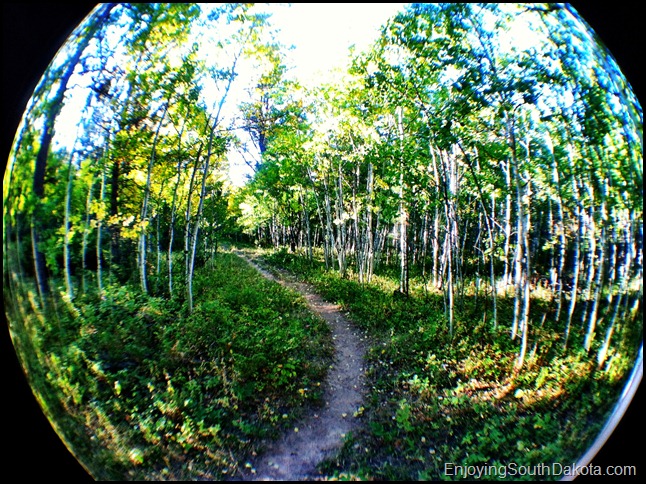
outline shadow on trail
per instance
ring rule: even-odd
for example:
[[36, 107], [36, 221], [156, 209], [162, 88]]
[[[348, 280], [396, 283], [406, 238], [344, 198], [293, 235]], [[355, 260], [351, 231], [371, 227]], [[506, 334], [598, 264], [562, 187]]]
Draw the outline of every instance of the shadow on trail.
[[339, 306], [325, 301], [315, 293], [310, 285], [292, 280], [283, 274], [278, 278], [260, 267], [242, 252], [233, 251], [259, 271], [262, 275], [302, 294], [312, 311], [325, 320], [331, 329], [335, 350], [335, 361], [330, 370], [323, 396], [324, 406], [320, 409], [313, 410], [299, 423], [279, 440], [271, 444], [264, 454], [251, 463], [252, 467], [243, 478], [262, 480], [300, 480], [317, 477], [316, 466], [342, 446], [344, 437], [357, 425], [355, 415], [361, 405], [365, 391], [365, 367], [364, 358], [366, 350], [365, 338], [342, 313]]

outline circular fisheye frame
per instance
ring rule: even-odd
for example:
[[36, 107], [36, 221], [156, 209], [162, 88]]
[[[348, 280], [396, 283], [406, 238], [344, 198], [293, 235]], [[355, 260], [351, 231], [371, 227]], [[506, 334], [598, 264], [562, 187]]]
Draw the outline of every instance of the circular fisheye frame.
[[633, 446], [626, 446], [643, 420], [636, 414], [643, 371], [643, 114], [629, 45], [635, 21], [622, 12], [575, 4], [104, 4], [91, 9], [4, 6], [7, 160], [3, 184], [3, 285], [10, 378], [10, 463], [34, 475], [115, 480], [493, 480], [564, 480], [637, 476], [640, 468]]

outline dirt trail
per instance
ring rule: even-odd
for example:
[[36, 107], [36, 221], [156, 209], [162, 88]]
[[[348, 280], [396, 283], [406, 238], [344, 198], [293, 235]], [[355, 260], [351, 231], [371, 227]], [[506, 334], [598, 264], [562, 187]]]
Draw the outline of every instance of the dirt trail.
[[325, 320], [331, 328], [335, 349], [335, 362], [329, 372], [323, 397], [325, 406], [308, 414], [280, 439], [270, 445], [264, 454], [251, 463], [255, 473], [247, 472], [243, 479], [250, 480], [304, 480], [317, 478], [316, 465], [340, 447], [344, 436], [358, 424], [354, 415], [361, 405], [365, 389], [364, 366], [364, 357], [366, 345], [359, 331], [341, 314], [339, 306], [327, 302], [313, 292], [313, 288], [307, 284], [290, 280], [287, 276], [278, 278], [260, 267], [245, 254], [239, 251], [234, 252], [244, 259], [264, 276], [298, 292], [304, 296], [311, 309]]

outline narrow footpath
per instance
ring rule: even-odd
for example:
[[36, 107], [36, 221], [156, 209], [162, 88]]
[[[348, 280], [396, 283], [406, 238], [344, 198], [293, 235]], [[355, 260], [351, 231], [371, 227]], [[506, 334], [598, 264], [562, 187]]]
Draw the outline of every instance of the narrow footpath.
[[325, 406], [308, 414], [282, 437], [267, 448], [266, 452], [251, 463], [252, 467], [243, 478], [247, 480], [306, 480], [320, 477], [316, 469], [317, 464], [334, 453], [341, 446], [343, 439], [357, 424], [355, 415], [361, 405], [365, 391], [364, 364], [364, 357], [367, 346], [365, 340], [351, 322], [344, 317], [339, 306], [327, 302], [317, 295], [309, 284], [294, 281], [286, 275], [277, 277], [262, 268], [242, 252], [237, 250], [234, 252], [255, 268], [265, 277], [302, 294], [313, 312], [321, 316], [330, 327], [335, 349], [335, 361], [329, 372], [323, 396]]

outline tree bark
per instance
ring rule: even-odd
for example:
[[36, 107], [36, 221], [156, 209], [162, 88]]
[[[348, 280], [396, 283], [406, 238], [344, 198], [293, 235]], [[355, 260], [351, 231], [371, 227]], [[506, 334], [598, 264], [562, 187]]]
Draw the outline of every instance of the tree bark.
[[582, 209], [579, 198], [577, 182], [575, 178], [573, 181], [573, 193], [576, 205], [575, 206], [575, 217], [577, 221], [577, 225], [574, 249], [573, 258], [573, 274], [572, 287], [570, 293], [570, 302], [567, 320], [564, 332], [564, 338], [563, 349], [567, 348], [573, 314], [577, 303], [578, 283], [580, 271], [580, 254], [582, 223]]
[[144, 293], [148, 293], [147, 270], [146, 266], [147, 262], [146, 236], [147, 230], [148, 202], [149, 202], [152, 171], [156, 156], [156, 150], [160, 131], [166, 115], [168, 108], [169, 101], [166, 101], [159, 123], [156, 130], [151, 151], [151, 157], [148, 165], [147, 178], [144, 192], [144, 196], [141, 213], [141, 229], [139, 249], [140, 253], [140, 277], [141, 287]]
[[397, 124], [400, 144], [399, 175], [399, 238], [400, 260], [400, 284], [399, 291], [405, 295], [409, 295], [408, 239], [407, 235], [408, 223], [408, 216], [405, 205], [404, 194], [405, 189], [404, 170], [404, 153], [403, 148], [404, 140], [403, 117], [403, 110], [399, 105], [396, 112], [397, 118]]
[[[171, 215], [169, 228], [168, 261], [169, 295], [172, 299], [173, 295], [173, 259], [172, 255], [175, 230], [174, 229], [177, 205], [177, 193], [181, 178], [181, 165], [182, 161], [180, 157], [177, 164], [177, 177], [173, 192], [173, 196], [171, 204]], [[179, 134], [178, 148], [181, 148], [181, 133]], [[178, 151], [182, 151], [178, 149]]]
[[197, 248], [198, 236], [204, 200], [206, 192], [206, 181], [208, 176], [210, 165], [210, 161], [212, 154], [212, 146], [217, 124], [215, 122], [210, 133], [209, 138], [206, 159], [205, 159], [203, 176], [197, 213], [196, 215], [192, 239], [192, 246], [190, 254], [188, 270], [187, 289], [189, 313], [193, 311], [193, 289], [192, 285], [193, 279], [195, 259]]
[[73, 165], [73, 152], [70, 156], [68, 164], [68, 177], [65, 202], [64, 229], [64, 261], [65, 281], [67, 296], [71, 302], [74, 298], [74, 291], [71, 273], [70, 251], [69, 247], [70, 241], [70, 229], [71, 203], [73, 183], [74, 174]]
[[[96, 246], [97, 268], [97, 289], [100, 298], [103, 294], [102, 273], [102, 224], [103, 220], [102, 216], [97, 218], [97, 237]], [[103, 170], [101, 170], [101, 184], [99, 198], [100, 204], [103, 204], [104, 195], [105, 187], [105, 174]]]
[[605, 221], [606, 217], [605, 210], [605, 201], [603, 199], [601, 209], [602, 225], [598, 248], [596, 275], [594, 283], [594, 293], [588, 317], [588, 326], [584, 342], [585, 352], [589, 352], [595, 336], [595, 332], [597, 321], [597, 315], [602, 288], [602, 278], [605, 260], [605, 242], [606, 234]]
[[86, 199], [86, 209], [82, 243], [82, 290], [85, 294], [87, 290], [86, 274], [87, 268], [87, 253], [88, 239], [90, 231], [90, 214], [95, 180], [92, 177]]
[[[40, 145], [36, 156], [33, 183], [33, 193], [39, 199], [44, 198], [44, 190], [47, 161], [54, 132], [54, 124], [63, 106], [65, 93], [70, 79], [83, 53], [96, 33], [108, 18], [111, 11], [117, 4], [105, 4], [98, 13], [94, 21], [88, 23], [84, 30], [79, 33], [79, 39], [75, 49], [65, 64], [60, 75], [55, 77], [58, 83], [58, 87], [45, 114], [45, 118], [43, 122], [43, 131], [40, 138]], [[47, 281], [45, 257], [40, 250], [40, 222], [37, 217], [38, 208], [37, 206], [31, 222], [32, 248], [34, 258], [35, 270], [39, 293], [43, 303], [50, 290]]]

